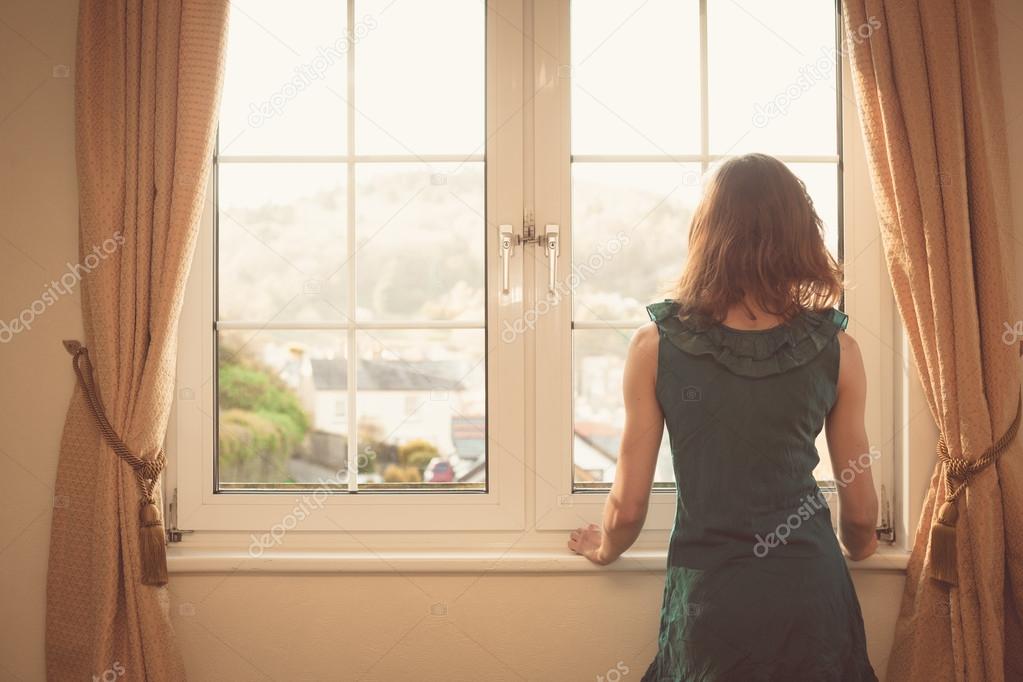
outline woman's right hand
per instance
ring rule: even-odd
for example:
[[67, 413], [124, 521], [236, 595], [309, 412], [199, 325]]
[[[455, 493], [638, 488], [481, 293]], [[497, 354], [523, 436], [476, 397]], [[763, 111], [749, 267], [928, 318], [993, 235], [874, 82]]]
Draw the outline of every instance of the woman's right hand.
[[571, 532], [567, 546], [571, 551], [584, 557], [598, 565], [605, 565], [610, 562], [606, 561], [602, 556], [601, 550], [603, 534], [600, 526], [592, 523], [585, 527], [581, 527]]

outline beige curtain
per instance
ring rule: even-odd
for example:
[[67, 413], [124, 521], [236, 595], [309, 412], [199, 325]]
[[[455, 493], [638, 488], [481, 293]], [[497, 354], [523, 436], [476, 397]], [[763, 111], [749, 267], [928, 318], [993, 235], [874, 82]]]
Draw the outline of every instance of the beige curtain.
[[[174, 389], [175, 341], [183, 289], [193, 252], [213, 145], [227, 23], [228, 0], [80, 0], [75, 102], [79, 213], [80, 264], [87, 267], [82, 283], [85, 342], [95, 369], [95, 383], [112, 426], [133, 452], [150, 459], [162, 446]], [[139, 553], [139, 489], [133, 470], [103, 441], [80, 388], [75, 388], [64, 429], [57, 476], [47, 586], [46, 659], [49, 680], [182, 680], [185, 673], [169, 622], [166, 588], [141, 584]]]
[[[931, 412], [952, 456], [975, 460], [1007, 431], [1014, 419], [1020, 390], [1018, 337], [1008, 331], [1021, 316], [1014, 302], [1013, 238], [1009, 202], [1005, 132], [995, 18], [990, 0], [844, 0], [846, 44], [867, 147], [887, 260], [896, 298]], [[974, 476], [957, 504], [955, 587], [932, 578], [931, 528], [945, 499], [940, 463], [936, 466], [916, 535], [888, 670], [888, 680], [963, 680], [996, 682], [1023, 679], [1020, 613], [1023, 608], [1023, 449], [1017, 437], [994, 464]], [[936, 461], [934, 452], [912, 452], [909, 457]]]

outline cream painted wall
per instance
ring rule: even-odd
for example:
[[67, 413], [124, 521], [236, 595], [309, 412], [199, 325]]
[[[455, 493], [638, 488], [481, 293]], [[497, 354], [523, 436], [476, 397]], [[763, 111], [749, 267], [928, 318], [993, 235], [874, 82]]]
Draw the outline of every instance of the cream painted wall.
[[[341, 679], [400, 680], [594, 680], [621, 664], [631, 671], [623, 679], [638, 679], [654, 651], [662, 577], [656, 574], [528, 575], [490, 574], [322, 576], [175, 575], [171, 585], [172, 612], [192, 680]], [[0, 303], [0, 321], [14, 318], [77, 258], [76, 201], [73, 128], [73, 74], [62, 77], [74, 60], [75, 0], [3, 0], [0, 4]], [[61, 429], [73, 378], [59, 340], [82, 335], [77, 293], [65, 296], [36, 316], [32, 330], [0, 345], [0, 669], [0, 680], [42, 680], [45, 582], [52, 490]], [[1023, 67], [1023, 7], [1013, 0], [997, 0], [1003, 34], [1002, 47], [1016, 205], [1016, 235], [1023, 234], [1020, 153], [1023, 149], [1023, 93], [1012, 80]], [[899, 574], [856, 572], [854, 577], [866, 620], [871, 657], [879, 672], [884, 670], [903, 582]], [[1023, 258], [1023, 238], [1014, 245]]]

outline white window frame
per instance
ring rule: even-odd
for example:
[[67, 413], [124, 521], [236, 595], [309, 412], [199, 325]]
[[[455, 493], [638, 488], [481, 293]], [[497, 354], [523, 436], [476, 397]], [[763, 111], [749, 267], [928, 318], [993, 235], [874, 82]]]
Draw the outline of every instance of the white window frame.
[[[487, 318], [488, 483], [486, 492], [406, 491], [324, 495], [312, 485], [313, 492], [214, 492], [215, 338], [215, 173], [211, 173], [193, 267], [189, 278], [179, 331], [178, 391], [169, 445], [176, 456], [169, 470], [171, 518], [178, 529], [209, 531], [259, 531], [274, 527], [293, 510], [316, 506], [317, 513], [302, 513], [301, 531], [343, 531], [506, 530], [523, 529], [525, 521], [524, 407], [517, 393], [501, 389], [522, 382], [525, 338], [501, 343], [499, 330], [522, 315], [521, 261], [511, 263], [512, 291], [499, 297], [488, 294], [499, 290], [501, 269], [495, 245], [498, 223], [521, 225], [522, 185], [522, 128], [513, 122], [522, 115], [523, 98], [521, 86], [499, 87], [502, 83], [521, 84], [523, 46], [521, 29], [503, 17], [522, 17], [522, 0], [494, 0], [486, 17], [486, 176], [487, 238], [486, 242]], [[355, 220], [352, 198], [355, 163], [378, 161], [459, 161], [463, 158], [408, 156], [367, 157], [352, 153], [354, 140], [354, 59], [348, 59], [348, 155], [318, 158], [348, 164], [348, 222]], [[340, 324], [309, 324], [309, 328], [345, 329], [350, 342], [358, 329], [435, 327], [443, 324]], [[263, 329], [273, 325], [241, 322], [219, 328]], [[349, 448], [349, 471], [356, 471], [357, 448]], [[348, 0], [348, 27], [355, 27], [354, 1]], [[349, 253], [354, 252], [354, 229], [348, 229]], [[318, 160], [314, 157], [273, 157], [277, 160]], [[356, 414], [349, 406], [349, 425]], [[349, 281], [350, 295], [354, 295], [354, 282]], [[287, 329], [304, 327], [288, 323]]]
[[[505, 558], [511, 549], [541, 552], [536, 558], [549, 570], [575, 570], [584, 564], [563, 560], [563, 531], [599, 519], [605, 495], [572, 492], [571, 299], [567, 296], [533, 329], [500, 344], [500, 330], [522, 318], [546, 290], [546, 262], [541, 249], [517, 244], [510, 265], [510, 292], [488, 296], [488, 349], [500, 348], [489, 355], [487, 376], [489, 485], [487, 493], [408, 493], [336, 494], [315, 502], [323, 508], [304, 518], [296, 533], [304, 547], [328, 549], [331, 558], [289, 560], [287, 571], [345, 570], [342, 565], [375, 566], [400, 561], [404, 570], [466, 569], [497, 566], [490, 554], [452, 562], [422, 558], [444, 549], [482, 547]], [[563, 226], [558, 272], [566, 273], [571, 260], [569, 82], [558, 78], [560, 67], [568, 64], [568, 0], [487, 0], [487, 291], [500, 292], [501, 263], [497, 252], [497, 225], [510, 224], [522, 236], [524, 209], [532, 206], [538, 233], [548, 221]], [[873, 467], [878, 487], [883, 484], [902, 546], [918, 518], [919, 499], [930, 472], [905, 468], [900, 454], [912, 447], [930, 447], [932, 428], [919, 415], [922, 401], [907, 354], [890, 289], [847, 64], [843, 63], [842, 131], [844, 253], [858, 255], [845, 271], [853, 286], [845, 293], [851, 328], [863, 351], [871, 393], [867, 408], [867, 431], [883, 456]], [[309, 495], [285, 493], [213, 493], [214, 436], [214, 183], [212, 177], [180, 323], [176, 398], [168, 434], [169, 463], [164, 485], [170, 529], [200, 532], [185, 538], [185, 546], [244, 548], [253, 533], [271, 528], [299, 506], [308, 505]], [[629, 556], [641, 557], [636, 569], [658, 570], [674, 515], [674, 493], [654, 493], [646, 529]], [[198, 570], [229, 567], [196, 553], [190, 560], [172, 552], [172, 564]], [[366, 546], [351, 534], [386, 531], [368, 559], [354, 559]], [[502, 563], [512, 570], [539, 570], [519, 553]], [[876, 563], [884, 570], [902, 570], [904, 559]], [[407, 549], [406, 554], [386, 554], [386, 547]], [[694, 160], [706, 163], [714, 159], [704, 153]], [[355, 552], [338, 564], [345, 549]]]

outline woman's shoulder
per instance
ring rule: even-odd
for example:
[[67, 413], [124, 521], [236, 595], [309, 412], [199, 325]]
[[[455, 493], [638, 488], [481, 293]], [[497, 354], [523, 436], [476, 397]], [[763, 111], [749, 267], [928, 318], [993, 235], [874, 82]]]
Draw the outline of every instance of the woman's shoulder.
[[632, 344], [642, 346], [657, 345], [659, 341], [659, 334], [657, 322], [651, 321], [641, 325], [634, 333], [632, 339]]
[[839, 344], [842, 352], [859, 352], [859, 344], [849, 331], [843, 328], [839, 334], [837, 334]]
[[630, 342], [630, 354], [638, 353], [641, 354], [652, 354], [655, 358], [660, 341], [660, 337], [659, 328], [656, 322], [651, 321], [646, 323], [641, 326], [634, 332]]
[[629, 346], [625, 369], [625, 379], [627, 383], [633, 377], [651, 381], [655, 384], [659, 363], [659, 353], [660, 335], [658, 328], [654, 322], [649, 322], [638, 328], [632, 336]]
[[839, 344], [840, 366], [840, 378], [844, 375], [857, 375], [862, 371], [863, 365], [862, 353], [859, 345], [855, 338], [847, 331], [843, 329], [843, 333], [837, 335]]

